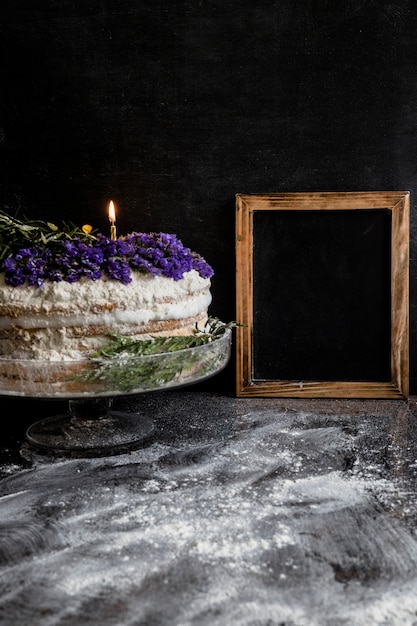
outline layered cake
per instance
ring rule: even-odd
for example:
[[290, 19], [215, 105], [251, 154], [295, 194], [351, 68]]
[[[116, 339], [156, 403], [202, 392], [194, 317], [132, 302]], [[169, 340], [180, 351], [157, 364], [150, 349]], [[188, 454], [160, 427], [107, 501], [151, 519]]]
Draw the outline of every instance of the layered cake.
[[201, 256], [184, 246], [175, 235], [164, 233], [132, 233], [114, 240], [101, 234], [91, 234], [89, 227], [69, 232], [59, 230], [53, 225], [41, 226], [37, 223], [29, 223], [34, 229], [31, 244], [21, 227], [27, 225], [12, 219], [11, 243], [3, 236], [0, 281], [0, 355], [3, 370], [8, 368], [7, 361], [64, 362], [68, 363], [82, 361], [108, 341], [109, 332], [136, 339], [165, 335], [190, 335], [204, 328], [211, 299], [210, 287], [213, 270]]

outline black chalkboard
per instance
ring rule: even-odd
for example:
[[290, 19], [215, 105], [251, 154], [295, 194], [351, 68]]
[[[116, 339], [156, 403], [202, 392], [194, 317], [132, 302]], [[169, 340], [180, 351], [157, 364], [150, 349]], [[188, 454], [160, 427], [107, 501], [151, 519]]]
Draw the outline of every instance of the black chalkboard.
[[254, 379], [270, 379], [339, 380], [390, 380], [390, 335], [390, 261], [391, 215], [389, 211], [330, 211], [277, 211], [255, 212], [253, 218], [254, 266], [253, 349]]
[[[246, 366], [246, 379], [242, 385], [252, 394], [256, 388], [266, 392], [302, 395], [381, 395], [403, 395], [407, 368], [407, 347], [397, 330], [407, 328], [407, 310], [402, 308], [399, 320], [398, 305], [404, 302], [404, 292], [408, 291], [406, 266], [398, 273], [397, 258], [403, 258], [408, 237], [399, 232], [399, 223], [404, 229], [404, 219], [397, 220], [397, 210], [406, 211], [403, 201], [398, 207], [395, 198], [380, 194], [295, 194], [268, 196], [238, 196], [238, 211], [247, 214], [238, 220], [238, 240], [246, 251], [238, 255], [238, 285], [239, 321], [244, 323], [246, 330], [241, 330], [240, 346], [246, 347], [239, 358], [249, 360], [245, 367], [238, 367], [239, 378]], [[393, 369], [393, 353], [400, 351], [401, 375]], [[238, 389], [242, 391], [241, 382], [238, 378]]]

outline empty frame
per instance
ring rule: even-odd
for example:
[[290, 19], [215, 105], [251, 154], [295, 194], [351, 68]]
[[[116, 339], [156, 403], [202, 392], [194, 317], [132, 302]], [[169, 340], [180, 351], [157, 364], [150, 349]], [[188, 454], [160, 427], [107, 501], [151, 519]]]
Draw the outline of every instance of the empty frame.
[[409, 367], [409, 192], [327, 192], [256, 195], [236, 194], [236, 269], [237, 321], [240, 325], [236, 332], [236, 390], [238, 396], [328, 398], [408, 398]]

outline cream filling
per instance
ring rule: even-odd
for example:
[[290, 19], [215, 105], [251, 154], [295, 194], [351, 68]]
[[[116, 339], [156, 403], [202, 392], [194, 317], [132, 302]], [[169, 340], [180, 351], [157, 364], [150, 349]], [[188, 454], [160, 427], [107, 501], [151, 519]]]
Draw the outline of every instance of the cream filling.
[[[140, 333], [140, 326], [154, 321], [177, 320], [192, 318], [206, 311], [212, 300], [210, 289], [210, 279], [203, 279], [194, 269], [178, 281], [163, 277], [155, 277], [137, 272], [132, 272], [132, 282], [127, 285], [105, 277], [97, 281], [83, 279], [75, 283], [46, 283], [39, 288], [25, 286], [13, 288], [4, 284], [4, 274], [0, 274], [0, 313], [0, 328], [6, 330], [5, 337], [0, 340], [0, 352], [7, 357], [49, 360], [68, 360], [85, 358], [85, 350], [95, 349], [104, 343], [105, 335], [89, 336], [88, 327], [109, 328], [122, 334]], [[72, 337], [72, 327], [80, 328], [84, 336]], [[7, 330], [16, 329], [19, 336], [15, 338], [7, 337]]]
[[5, 316], [0, 318], [0, 329], [9, 329], [16, 327], [25, 329], [48, 328], [57, 328], [75, 326], [79, 327], [109, 325], [116, 327], [118, 323], [123, 324], [133, 324], [138, 325], [159, 320], [179, 320], [194, 316], [207, 309], [211, 302], [212, 298], [210, 293], [203, 293], [192, 297], [190, 296], [180, 302], [168, 303], [155, 303], [151, 306], [143, 306], [136, 310], [116, 309], [112, 312], [92, 313], [87, 308], [85, 313], [78, 314], [70, 313], [65, 315], [52, 313], [44, 315], [26, 315], [15, 318]]
[[51, 315], [63, 315], [98, 314], [102, 311], [114, 308], [135, 311], [142, 309], [152, 309], [166, 302], [185, 302], [198, 294], [207, 293], [210, 287], [210, 279], [204, 279], [193, 269], [186, 273], [182, 279], [177, 281], [161, 276], [156, 277], [138, 272], [132, 272], [132, 281], [126, 285], [105, 276], [96, 281], [84, 278], [75, 283], [60, 282], [56, 283], [50, 282], [44, 284], [39, 288], [26, 286], [16, 287], [5, 285], [4, 273], [0, 273], [0, 310], [4, 315], [12, 317], [38, 314]]

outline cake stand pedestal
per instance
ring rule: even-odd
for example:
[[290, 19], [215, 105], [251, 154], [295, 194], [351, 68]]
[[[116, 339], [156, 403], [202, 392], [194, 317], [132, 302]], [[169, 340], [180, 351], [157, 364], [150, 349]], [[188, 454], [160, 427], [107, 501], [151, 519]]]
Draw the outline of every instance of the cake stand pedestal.
[[151, 417], [134, 413], [114, 411], [112, 407], [115, 397], [179, 388], [202, 381], [215, 375], [225, 367], [230, 359], [232, 331], [227, 328], [224, 333], [210, 342], [203, 345], [167, 353], [141, 356], [118, 358], [113, 361], [53, 362], [0, 360], [0, 372], [4, 373], [0, 381], [0, 394], [38, 399], [68, 399], [68, 413], [40, 419], [26, 430], [26, 444], [38, 453], [71, 457], [90, 457], [120, 454], [137, 448], [151, 437], [154, 431], [154, 424]]
[[31, 425], [26, 432], [26, 440], [36, 449], [55, 454], [70, 456], [99, 456], [117, 454], [134, 449], [145, 442], [154, 431], [154, 422], [148, 417], [135, 413], [117, 412], [112, 410], [113, 398], [93, 398], [82, 400], [69, 400], [69, 409], [68, 413], [43, 419]]

